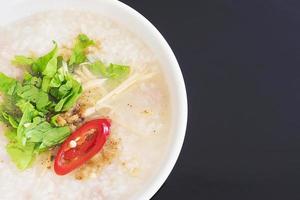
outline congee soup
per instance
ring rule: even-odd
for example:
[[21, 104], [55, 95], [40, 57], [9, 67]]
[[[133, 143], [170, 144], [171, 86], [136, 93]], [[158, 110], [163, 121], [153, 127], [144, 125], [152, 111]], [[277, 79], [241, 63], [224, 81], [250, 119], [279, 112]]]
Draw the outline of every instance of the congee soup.
[[160, 167], [166, 153], [170, 136], [170, 102], [168, 88], [155, 53], [150, 50], [144, 42], [120, 24], [104, 16], [84, 11], [65, 10], [39, 13], [7, 25], [0, 30], [0, 91], [1, 95], [0, 110], [1, 129], [0, 140], [0, 179], [2, 183], [0, 187], [0, 199], [58, 199], [121, 200], [131, 199], [155, 174]]

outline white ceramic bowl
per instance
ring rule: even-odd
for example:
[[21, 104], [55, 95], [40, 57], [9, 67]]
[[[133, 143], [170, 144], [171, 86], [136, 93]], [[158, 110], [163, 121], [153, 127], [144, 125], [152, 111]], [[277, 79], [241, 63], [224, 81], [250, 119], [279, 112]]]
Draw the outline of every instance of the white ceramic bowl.
[[98, 12], [126, 26], [132, 32], [142, 39], [157, 55], [165, 73], [167, 74], [166, 78], [171, 92], [172, 108], [172, 124], [171, 131], [172, 136], [166, 159], [155, 176], [150, 182], [134, 199], [145, 200], [150, 199], [159, 189], [167, 178], [175, 164], [183, 144], [186, 129], [187, 117], [187, 101], [185, 85], [178, 63], [171, 49], [163, 37], [155, 27], [145, 18], [135, 10], [117, 0], [61, 0], [57, 1], [51, 0], [11, 0], [1, 2], [0, 13], [0, 27], [14, 21], [31, 15], [35, 13], [52, 9], [68, 9], [72, 8]]

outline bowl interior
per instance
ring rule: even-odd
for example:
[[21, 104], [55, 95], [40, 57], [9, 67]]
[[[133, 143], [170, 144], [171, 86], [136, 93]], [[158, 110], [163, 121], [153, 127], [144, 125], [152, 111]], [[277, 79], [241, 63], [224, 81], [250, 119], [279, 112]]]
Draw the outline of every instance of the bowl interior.
[[138, 37], [145, 42], [156, 55], [157, 56], [165, 74], [166, 80], [170, 91], [172, 112], [171, 139], [167, 154], [165, 160], [155, 176], [140, 194], [137, 195], [136, 199], [150, 199], [158, 190], [166, 179], [174, 166], [180, 152], [184, 139], [187, 120], [187, 103], [186, 92], [183, 78], [177, 61], [171, 49], [165, 40], [153, 25], [137, 12], [124, 4], [116, 0], [62, 0], [58, 1], [48, 0], [12, 0], [3, 2], [0, 8], [0, 26], [3, 26], [16, 20], [29, 16], [38, 12], [63, 9], [78, 9], [100, 13], [125, 26]]

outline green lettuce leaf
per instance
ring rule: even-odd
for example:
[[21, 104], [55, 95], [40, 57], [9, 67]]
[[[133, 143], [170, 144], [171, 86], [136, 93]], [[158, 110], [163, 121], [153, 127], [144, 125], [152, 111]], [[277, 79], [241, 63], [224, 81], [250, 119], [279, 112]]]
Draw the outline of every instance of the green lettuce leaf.
[[11, 115], [7, 114], [9, 113], [3, 112], [1, 113], [3, 117], [9, 125], [11, 125], [13, 128], [17, 128], [18, 127], [19, 119], [16, 118]]
[[70, 80], [68, 80], [72, 86], [72, 88], [68, 94], [61, 99], [55, 107], [55, 111], [57, 112], [62, 111], [66, 111], [74, 106], [74, 105], [80, 96], [82, 92], [82, 88], [81, 84], [74, 79], [70, 77], [67, 78]]
[[36, 108], [40, 111], [45, 112], [43, 113], [47, 113], [47, 110], [45, 110], [47, 106], [51, 104], [51, 100], [50, 102], [48, 94], [40, 90], [39, 89], [38, 97], [36, 103]]
[[16, 165], [18, 169], [23, 170], [24, 170], [30, 166], [36, 155], [35, 150], [35, 144], [31, 143], [27, 143], [25, 146], [18, 142], [17, 138], [17, 134], [15, 129], [9, 129], [5, 130], [5, 135], [9, 142], [6, 146], [6, 150], [11, 159]]
[[65, 79], [64, 75], [60, 73], [56, 73], [50, 82], [49, 88], [50, 87], [56, 88], [60, 87], [60, 86], [63, 82]]
[[37, 102], [37, 100], [39, 97], [39, 89], [34, 86], [30, 85], [26, 85], [22, 87], [18, 92], [18, 96], [27, 101], [33, 102], [33, 103]]
[[90, 46], [96, 45], [95, 44], [95, 42], [93, 40], [89, 39], [87, 35], [83, 34], [79, 34], [76, 39], [75, 44], [72, 50], [72, 54], [69, 61], [69, 65], [77, 65], [82, 63], [86, 61], [87, 60], [86, 55], [86, 49]]
[[8, 95], [4, 95], [2, 101], [0, 105], [0, 114], [0, 120], [8, 125], [13, 125], [9, 122], [15, 123], [11, 121], [13, 120], [9, 120], [9, 116], [8, 118], [4, 116], [3, 117], [3, 112], [4, 113], [10, 116], [11, 116], [11, 118], [15, 119], [15, 121], [19, 122], [21, 117], [22, 117], [22, 113], [18, 107], [16, 105], [17, 101], [18, 103], [18, 99], [17, 95], [12, 96]]
[[130, 67], [128, 66], [123, 65], [111, 64], [107, 67], [100, 61], [97, 61], [89, 65], [89, 69], [94, 75], [99, 76], [101, 75], [102, 76], [109, 79], [121, 80], [127, 77], [130, 73]]
[[12, 64], [16, 66], [30, 66], [35, 62], [33, 58], [28, 57], [20, 55], [17, 55], [17, 57], [16, 55], [12, 61]]
[[43, 141], [43, 139], [49, 130], [53, 128], [51, 126], [47, 121], [46, 123], [45, 119], [41, 119], [41, 121], [37, 121], [33, 120], [33, 122], [26, 128], [25, 129], [25, 136], [26, 136], [28, 141], [35, 143], [39, 143]]
[[57, 115], [52, 116], [50, 120], [51, 125], [52, 125], [56, 127], [60, 127], [60, 126], [57, 122], [58, 116], [59, 118], [59, 114], [55, 114]]
[[9, 143], [8, 145], [7, 143], [6, 149], [11, 159], [16, 165], [20, 170], [24, 170], [29, 167], [32, 162], [35, 158], [35, 144], [31, 143], [27, 143], [24, 147], [22, 144], [16, 143]]
[[25, 136], [25, 124], [30, 124], [35, 116], [42, 116], [42, 113], [38, 112], [30, 102], [27, 102], [23, 100], [19, 102], [17, 104], [18, 108], [19, 107], [23, 114], [18, 126], [17, 131], [17, 135], [18, 141], [22, 143], [24, 146], [26, 143], [27, 139]]
[[88, 68], [94, 75], [99, 76], [104, 76], [106, 73], [106, 66], [103, 62], [99, 61], [97, 61], [93, 63], [88, 66]]
[[16, 137], [17, 139], [17, 134], [15, 129], [13, 129], [7, 128], [4, 133], [5, 137], [7, 138], [9, 142], [15, 142], [13, 143], [17, 142], [17, 141]]
[[13, 78], [11, 78], [0, 72], [0, 92], [4, 93], [5, 94], [11, 94], [9, 95], [13, 94], [14, 91], [17, 84], [17, 80]]
[[112, 64], [111, 63], [107, 69], [106, 67], [106, 72], [102, 75], [108, 78], [115, 79], [122, 79], [128, 76], [130, 72], [130, 67], [122, 65]]
[[38, 87], [38, 88], [41, 87], [42, 81], [43, 80], [39, 77], [32, 76], [30, 73], [26, 72], [25, 71], [24, 76], [23, 85], [30, 85]]
[[[63, 142], [71, 133], [69, 127], [61, 126], [57, 125], [57, 117], [60, 113], [68, 110], [72, 108], [82, 93], [82, 87], [80, 83], [75, 80], [69, 72], [70, 68], [86, 61], [86, 53], [89, 46], [95, 45], [95, 42], [83, 34], [77, 36], [69, 62], [64, 61], [62, 56], [58, 55], [58, 45], [54, 41], [54, 47], [49, 52], [42, 56], [37, 58], [32, 58], [24, 56], [16, 56], [12, 61], [13, 65], [25, 67], [23, 80], [19, 81], [9, 77], [0, 72], [0, 91], [3, 95], [4, 100], [0, 105], [0, 120], [9, 125], [10, 131], [6, 131], [6, 136], [9, 142], [6, 148], [9, 155], [18, 168], [22, 170], [28, 168], [35, 158], [37, 154], [54, 146]], [[118, 77], [126, 70], [110, 69], [112, 66], [106, 67], [100, 67], [102, 76], [111, 77]]]
[[41, 88], [43, 85], [43, 83], [42, 78], [34, 76], [28, 73], [26, 74], [25, 72], [23, 84], [24, 86], [19, 88], [17, 92], [18, 96], [24, 100], [29, 101], [35, 104], [38, 110], [43, 111], [45, 111], [46, 106], [50, 104], [51, 103], [48, 97], [48, 94]]
[[54, 58], [51, 58], [47, 64], [45, 69], [43, 70], [42, 74], [45, 76], [51, 77], [54, 76], [57, 70], [57, 57], [55, 56], [52, 57]]
[[[54, 70], [51, 68], [55, 67], [55, 61], [57, 64], [57, 56], [58, 48], [57, 43], [53, 41], [54, 45], [54, 48], [49, 52], [43, 56], [38, 58], [32, 65], [32, 71], [38, 73], [43, 73], [44, 70], [46, 70], [45, 74], [49, 73], [52, 74]], [[56, 58], [56, 62], [55, 60]]]
[[25, 86], [18, 90], [18, 96], [25, 100], [35, 104], [38, 110], [43, 111], [44, 111], [45, 107], [51, 103], [49, 99], [48, 94], [34, 86], [30, 85], [25, 85]]
[[72, 95], [72, 93], [70, 93], [70, 94], [60, 100], [55, 107], [55, 112], [59, 112], [63, 110], [64, 105]]
[[41, 87], [42, 91], [43, 91], [47, 93], [49, 92], [51, 79], [51, 78], [46, 76], [44, 77], [43, 78]]
[[70, 80], [68, 80], [65, 84], [61, 85], [58, 90], [58, 97], [61, 98], [65, 97], [70, 92], [73, 87], [73, 82]]
[[58, 144], [62, 143], [71, 133], [69, 127], [57, 127], [59, 128], [55, 128], [49, 129], [49, 130], [43, 139], [42, 143], [39, 148], [40, 149], [42, 150], [46, 148], [49, 148]]

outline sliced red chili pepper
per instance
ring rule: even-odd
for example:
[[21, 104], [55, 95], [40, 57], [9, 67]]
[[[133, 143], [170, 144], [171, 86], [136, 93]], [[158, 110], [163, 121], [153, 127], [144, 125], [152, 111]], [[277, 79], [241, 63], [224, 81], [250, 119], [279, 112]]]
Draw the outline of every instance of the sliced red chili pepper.
[[64, 155], [64, 159], [67, 160], [71, 160], [78, 156], [82, 155], [83, 154], [91, 147], [95, 144], [95, 140], [96, 134], [94, 134], [93, 137], [87, 140], [82, 144], [81, 145], [77, 144], [77, 146], [66, 151], [65, 151]]
[[64, 175], [72, 171], [80, 166], [93, 157], [97, 153], [101, 150], [107, 139], [110, 133], [110, 128], [111, 124], [109, 119], [98, 119], [89, 121], [72, 133], [62, 145], [57, 154], [54, 164], [54, 169], [57, 175]]

